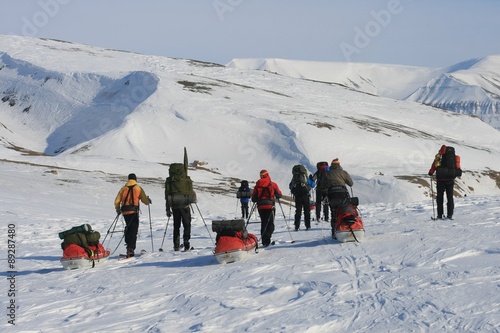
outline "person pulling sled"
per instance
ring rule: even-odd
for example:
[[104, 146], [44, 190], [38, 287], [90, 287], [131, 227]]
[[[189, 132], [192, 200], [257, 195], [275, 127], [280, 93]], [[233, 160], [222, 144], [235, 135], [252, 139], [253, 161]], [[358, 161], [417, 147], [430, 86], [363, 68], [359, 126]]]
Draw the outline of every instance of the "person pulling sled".
[[275, 215], [275, 200], [282, 197], [282, 193], [277, 184], [271, 181], [271, 179], [267, 170], [261, 170], [260, 175], [260, 179], [257, 181], [252, 193], [252, 202], [256, 203], [261, 222], [261, 238], [263, 246], [264, 247], [271, 245], [271, 241], [272, 235], [275, 229], [274, 221]]
[[124, 237], [127, 250], [126, 257], [133, 257], [136, 246], [137, 235], [139, 226], [139, 221], [140, 201], [146, 205], [153, 204], [151, 200], [137, 183], [137, 179], [136, 174], [132, 173], [128, 175], [128, 181], [119, 191], [115, 199], [114, 203], [117, 214], [123, 214], [126, 224]]
[[327, 193], [331, 215], [332, 238], [335, 238], [337, 210], [340, 206], [345, 205], [348, 201], [350, 196], [346, 186], [347, 185], [351, 187], [353, 186], [353, 181], [348, 172], [341, 167], [339, 159], [335, 158], [331, 163], [329, 170], [324, 177], [324, 185], [327, 189]]

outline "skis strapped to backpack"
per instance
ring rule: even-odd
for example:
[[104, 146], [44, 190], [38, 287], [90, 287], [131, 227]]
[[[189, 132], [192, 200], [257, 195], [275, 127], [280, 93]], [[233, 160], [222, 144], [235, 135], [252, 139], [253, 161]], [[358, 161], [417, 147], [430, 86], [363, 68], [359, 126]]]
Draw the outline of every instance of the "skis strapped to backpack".
[[165, 185], [165, 195], [170, 207], [177, 206], [184, 206], [196, 202], [193, 189], [193, 184], [191, 178], [187, 175], [184, 164], [180, 163], [172, 163], [169, 168], [169, 176], [166, 180]]

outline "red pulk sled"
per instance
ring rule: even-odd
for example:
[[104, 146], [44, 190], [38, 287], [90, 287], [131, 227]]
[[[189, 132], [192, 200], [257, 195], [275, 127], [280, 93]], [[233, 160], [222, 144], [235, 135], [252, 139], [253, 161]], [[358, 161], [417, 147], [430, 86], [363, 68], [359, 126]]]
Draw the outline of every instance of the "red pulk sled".
[[257, 251], [258, 238], [254, 235], [247, 232], [244, 220], [242, 219], [237, 219], [233, 220], [212, 220], [212, 231], [217, 232], [216, 241], [216, 245], [214, 254], [218, 262], [222, 264], [230, 263], [242, 260], [244, 258], [251, 253], [256, 253]]
[[336, 221], [334, 231], [334, 238], [341, 242], [361, 242], [364, 238], [364, 234], [365, 232], [363, 222], [359, 215], [359, 211], [357, 207], [358, 202], [358, 198], [354, 197], [353, 198], [349, 198], [348, 203], [344, 205], [338, 207], [336, 211]]
[[70, 270], [70, 269], [89, 268], [95, 267], [95, 266], [108, 258], [110, 254], [110, 250], [105, 250], [101, 243], [94, 245], [89, 245], [88, 247], [92, 252], [90, 256], [84, 248], [76, 244], [70, 244], [65, 248], [63, 252], [63, 256], [60, 261], [64, 268]]
[[110, 254], [110, 251], [105, 249], [99, 241], [100, 237], [100, 233], [91, 229], [91, 225], [85, 224], [59, 233], [59, 237], [63, 240], [61, 247], [63, 250], [63, 255], [60, 261], [65, 269], [69, 269], [88, 268], [93, 267], [108, 258]]

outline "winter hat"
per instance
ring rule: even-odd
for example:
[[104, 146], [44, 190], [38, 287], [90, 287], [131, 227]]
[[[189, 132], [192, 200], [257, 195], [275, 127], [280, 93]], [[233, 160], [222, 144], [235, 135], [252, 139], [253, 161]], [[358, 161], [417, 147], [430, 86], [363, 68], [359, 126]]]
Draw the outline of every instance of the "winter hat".
[[128, 175], [128, 179], [131, 180], [137, 180], [136, 175], [133, 173], [132, 173]]
[[265, 170], [261, 170], [260, 173], [260, 178], [264, 178], [269, 177], [268, 171], [264, 169]]
[[340, 164], [340, 162], [338, 158], [336, 158], [332, 160], [331, 165], [338, 164]]

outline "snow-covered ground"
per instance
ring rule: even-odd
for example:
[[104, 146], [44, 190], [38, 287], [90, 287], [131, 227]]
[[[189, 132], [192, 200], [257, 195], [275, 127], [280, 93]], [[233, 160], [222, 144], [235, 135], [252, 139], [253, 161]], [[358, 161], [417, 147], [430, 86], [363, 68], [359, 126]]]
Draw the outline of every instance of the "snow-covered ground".
[[[2, 332], [309, 332], [498, 332], [500, 323], [499, 254], [500, 189], [498, 183], [500, 159], [500, 132], [473, 117], [458, 115], [418, 104], [364, 94], [344, 87], [256, 71], [185, 60], [149, 56], [54, 41], [0, 35], [0, 172], [1, 264], [0, 301], [5, 310]], [[278, 209], [274, 240], [278, 243], [238, 263], [219, 265], [213, 255], [212, 220], [240, 217], [235, 191], [240, 179], [256, 180], [260, 169], [267, 169], [286, 195], [293, 165], [302, 163], [313, 173], [316, 162], [337, 157], [354, 178], [353, 195], [358, 196], [367, 234], [363, 243], [341, 244], [331, 239], [328, 223], [314, 221], [312, 230], [291, 231], [293, 210], [285, 197]], [[138, 247], [148, 252], [136, 260], [118, 261], [120, 234], [108, 235], [105, 245], [114, 252], [110, 259], [93, 269], [66, 271], [62, 269], [59, 232], [88, 222], [105, 237], [115, 217], [113, 199], [131, 171], [154, 202], [149, 209], [143, 206]], [[182, 162], [183, 146], [188, 149], [190, 172], [199, 198], [193, 209], [192, 252], [172, 252], [172, 220], [167, 228], [163, 189], [169, 163]], [[457, 180], [456, 210], [453, 221], [433, 222], [434, 208], [427, 169], [441, 144], [453, 145], [462, 159], [463, 177]], [[249, 231], [260, 237], [258, 224], [249, 224]]]
[[[126, 178], [99, 172], [85, 172], [6, 162], [0, 163], [3, 190], [0, 194], [3, 239], [0, 245], [2, 256], [2, 302], [4, 310], [12, 299], [15, 303], [15, 326], [8, 324], [9, 317], [4, 315], [2, 332], [360, 332], [498, 332], [500, 323], [500, 249], [499, 244], [500, 196], [469, 196], [456, 199], [455, 221], [432, 222], [433, 209], [431, 199], [414, 203], [389, 204], [385, 203], [359, 204], [366, 229], [365, 242], [341, 244], [330, 239], [327, 222], [313, 222], [311, 231], [290, 231], [285, 227], [292, 224], [289, 205], [283, 204], [278, 210], [275, 234], [276, 245], [251, 256], [247, 260], [227, 265], [219, 265], [213, 255], [211, 220], [238, 218], [239, 208], [235, 196], [217, 195], [208, 191], [198, 190], [199, 203], [195, 210], [191, 243], [197, 249], [189, 253], [172, 252], [172, 220], [162, 246], [167, 219], [164, 212], [163, 179], [137, 179], [154, 201], [150, 208], [142, 207], [138, 248], [148, 250], [147, 254], [129, 261], [118, 261], [115, 256], [124, 249], [123, 245], [105, 262], [93, 269], [64, 271], [59, 261], [62, 253], [58, 232], [88, 222], [105, 237], [115, 216], [112, 202]], [[7, 228], [15, 230], [16, 257], [14, 273], [7, 266]], [[15, 297], [7, 297], [11, 274], [15, 276]], [[107, 245], [112, 251], [117, 245], [121, 234], [115, 234]], [[249, 231], [260, 237], [258, 224], [249, 224]], [[197, 181], [197, 172], [191, 172], [192, 180]]]

